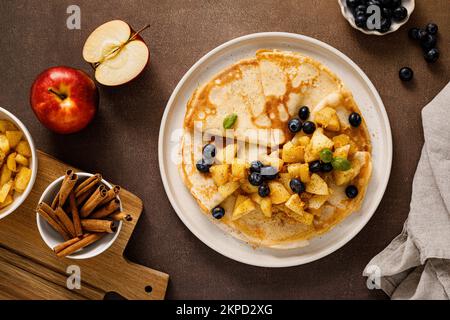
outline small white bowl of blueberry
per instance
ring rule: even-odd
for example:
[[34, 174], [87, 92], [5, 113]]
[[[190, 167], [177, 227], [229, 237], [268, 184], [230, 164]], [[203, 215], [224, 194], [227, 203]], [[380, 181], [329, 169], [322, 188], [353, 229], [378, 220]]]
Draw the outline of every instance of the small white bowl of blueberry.
[[338, 0], [343, 15], [352, 27], [366, 34], [373, 35], [385, 35], [394, 32], [407, 22], [415, 7], [415, 0]]

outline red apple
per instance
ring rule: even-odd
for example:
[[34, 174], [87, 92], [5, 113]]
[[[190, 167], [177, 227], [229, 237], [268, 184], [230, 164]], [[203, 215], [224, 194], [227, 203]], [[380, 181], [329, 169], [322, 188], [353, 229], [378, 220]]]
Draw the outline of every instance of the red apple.
[[97, 111], [99, 99], [98, 90], [93, 80], [84, 72], [70, 67], [62, 66], [50, 68], [42, 72], [36, 79], [33, 84], [31, 89], [30, 102], [33, 110], [40, 122], [49, 129], [60, 134], [67, 134], [77, 132], [86, 127], [93, 119]]

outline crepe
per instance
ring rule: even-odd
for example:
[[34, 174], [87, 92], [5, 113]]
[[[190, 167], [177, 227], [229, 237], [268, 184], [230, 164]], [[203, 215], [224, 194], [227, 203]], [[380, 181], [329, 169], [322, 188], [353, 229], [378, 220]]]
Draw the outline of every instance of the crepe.
[[[253, 245], [283, 249], [304, 246], [309, 238], [325, 233], [361, 206], [372, 170], [370, 137], [364, 120], [357, 129], [351, 127], [348, 118], [351, 112], [361, 113], [352, 95], [335, 75], [319, 62], [300, 54], [273, 50], [259, 50], [255, 57], [241, 61], [227, 68], [194, 92], [187, 106], [181, 149], [182, 161], [179, 169], [185, 184], [203, 211], [214, 223], [234, 236]], [[287, 148], [298, 142], [286, 128], [288, 120], [297, 115], [299, 107], [307, 104], [311, 110], [310, 121], [315, 121], [318, 128], [314, 134], [309, 136], [309, 145], [299, 146], [305, 158], [315, 159], [313, 142], [324, 136], [330, 141], [336, 139], [335, 145], [343, 144], [351, 164], [350, 171], [321, 174], [320, 178], [327, 186], [330, 195], [322, 196], [307, 192], [302, 193], [300, 201], [306, 208], [300, 212], [291, 210], [287, 204], [296, 200], [294, 194], [284, 179], [291, 179], [288, 169], [290, 163], [284, 162]], [[256, 159], [263, 161], [265, 165], [276, 167], [280, 174], [274, 182], [283, 185], [291, 200], [272, 204], [269, 217], [267, 208], [263, 209], [262, 199], [248, 183], [246, 176], [234, 176], [235, 163], [246, 164]], [[226, 182], [219, 182], [213, 173], [200, 173], [195, 165], [202, 157], [202, 148], [207, 143], [216, 145], [216, 162], [213, 166], [222, 166], [227, 175]], [[256, 129], [278, 130], [280, 139], [251, 139], [246, 132]], [[239, 118], [228, 139], [224, 139], [227, 133], [222, 126], [223, 118], [230, 113], [236, 113]], [[335, 121], [339, 120], [338, 130], [322, 123], [326, 112], [335, 114]], [[345, 195], [345, 187], [350, 184], [356, 185], [359, 192], [356, 198], [350, 199]], [[211, 210], [219, 205], [225, 209], [225, 216], [219, 220], [212, 218]], [[245, 200], [249, 207], [242, 216], [236, 217], [237, 207]], [[283, 149], [275, 152], [267, 148], [279, 145]], [[223, 193], [231, 184], [233, 193]], [[269, 199], [275, 199], [275, 184]], [[263, 123], [255, 120], [264, 118]], [[317, 199], [324, 199], [317, 205]], [[307, 160], [301, 159], [299, 165]]]

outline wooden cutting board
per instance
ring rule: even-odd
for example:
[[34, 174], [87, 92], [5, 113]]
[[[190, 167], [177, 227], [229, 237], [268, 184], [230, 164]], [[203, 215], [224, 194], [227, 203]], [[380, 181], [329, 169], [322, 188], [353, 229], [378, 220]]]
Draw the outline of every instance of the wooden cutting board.
[[[132, 216], [132, 221], [125, 222], [116, 241], [107, 251], [94, 258], [83, 260], [75, 260], [64, 258], [57, 258], [52, 251], [41, 238], [37, 228], [35, 208], [42, 193], [49, 184], [58, 177], [64, 175], [65, 171], [70, 168], [76, 171], [80, 171], [61, 162], [44, 153], [38, 151], [39, 168], [37, 178], [32, 191], [26, 201], [13, 213], [0, 221], [0, 299], [103, 299], [106, 293], [115, 292], [127, 299], [164, 299], [169, 277], [167, 274], [127, 261], [123, 253], [143, 209], [142, 201], [136, 196], [122, 188], [120, 195], [124, 211]], [[66, 286], [66, 281], [70, 274], [66, 273], [67, 268], [72, 265], [79, 266], [81, 271], [81, 289], [69, 290]]]

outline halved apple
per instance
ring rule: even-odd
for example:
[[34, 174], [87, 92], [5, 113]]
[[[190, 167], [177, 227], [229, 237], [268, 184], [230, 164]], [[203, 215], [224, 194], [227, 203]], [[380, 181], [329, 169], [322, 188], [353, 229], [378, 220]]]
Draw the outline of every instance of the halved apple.
[[100, 26], [92, 32], [86, 41], [83, 50], [83, 58], [95, 68], [95, 77], [98, 82], [104, 85], [111, 86], [115, 86], [127, 83], [135, 78], [140, 74], [147, 64], [149, 59], [149, 49], [138, 32], [134, 32], [128, 24], [120, 20], [112, 20]]

